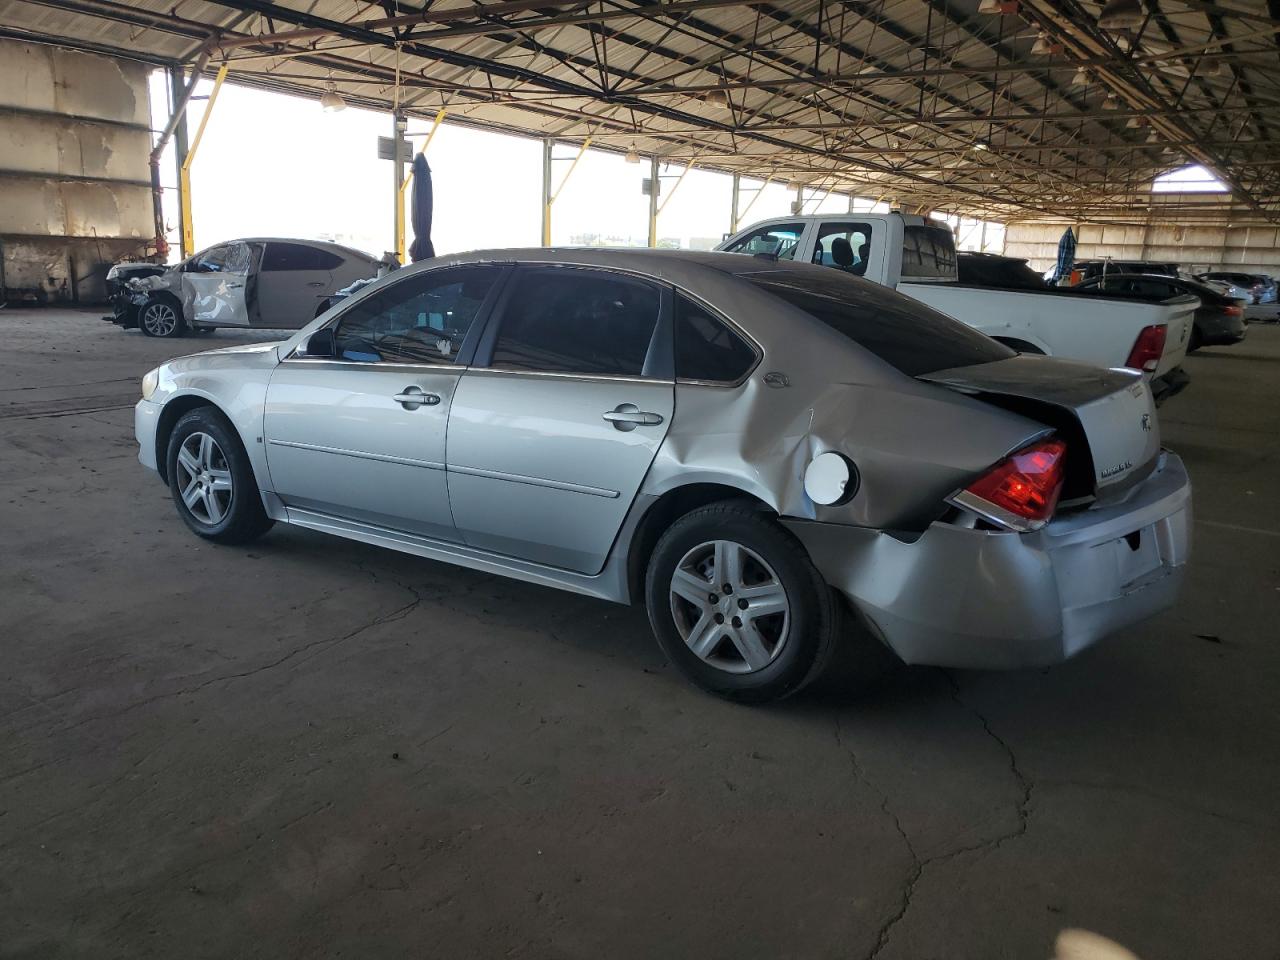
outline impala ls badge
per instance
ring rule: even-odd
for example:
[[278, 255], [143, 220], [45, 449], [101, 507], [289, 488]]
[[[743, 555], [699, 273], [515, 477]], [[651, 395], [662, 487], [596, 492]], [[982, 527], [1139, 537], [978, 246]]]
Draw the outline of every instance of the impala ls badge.
[[1103, 470], [1100, 475], [1100, 479], [1107, 479], [1117, 475], [1132, 467], [1132, 462], [1127, 460]]
[[1141, 417], [1141, 426], [1144, 432], [1150, 432], [1153, 426], [1151, 413], [1144, 413]]

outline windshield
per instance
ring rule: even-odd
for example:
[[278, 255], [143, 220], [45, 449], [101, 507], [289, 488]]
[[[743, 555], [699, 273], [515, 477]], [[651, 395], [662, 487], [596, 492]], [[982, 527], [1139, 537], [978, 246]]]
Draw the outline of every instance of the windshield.
[[817, 277], [779, 270], [740, 274], [758, 289], [801, 310], [851, 340], [908, 376], [918, 376], [936, 371], [991, 362], [1015, 356], [1015, 352], [967, 326], [909, 298], [875, 284], [833, 271], [827, 276]]

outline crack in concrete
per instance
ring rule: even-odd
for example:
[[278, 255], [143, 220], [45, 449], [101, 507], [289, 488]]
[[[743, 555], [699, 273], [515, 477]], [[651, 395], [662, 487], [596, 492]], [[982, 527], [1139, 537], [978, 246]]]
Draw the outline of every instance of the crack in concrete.
[[986, 716], [960, 696], [959, 687], [949, 672], [941, 670], [948, 683], [952, 700], [980, 723], [986, 735], [998, 745], [1007, 757], [1010, 771], [1020, 790], [1015, 805], [1017, 823], [1013, 828], [995, 837], [924, 858], [920, 857], [901, 821], [890, 805], [887, 793], [867, 777], [855, 750], [844, 740], [839, 714], [836, 718], [836, 737], [838, 745], [849, 755], [855, 777], [873, 790], [881, 798], [880, 809], [892, 822], [912, 860], [912, 866], [902, 886], [899, 906], [877, 929], [875, 942], [865, 960], [876, 960], [887, 945], [895, 927], [904, 920], [911, 906], [915, 891], [927, 868], [977, 851], [998, 849], [1006, 843], [1024, 835], [1028, 831], [1033, 784], [1020, 768], [1015, 754], [1008, 742], [995, 732]]

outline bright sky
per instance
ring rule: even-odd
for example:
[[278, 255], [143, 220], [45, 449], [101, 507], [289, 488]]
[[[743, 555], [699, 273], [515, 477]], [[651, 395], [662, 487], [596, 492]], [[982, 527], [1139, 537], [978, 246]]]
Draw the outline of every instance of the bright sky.
[[[225, 82], [191, 170], [196, 249], [227, 239], [259, 235], [330, 239], [379, 255], [393, 246], [393, 173], [390, 161], [377, 159], [377, 137], [391, 135], [390, 115], [351, 107], [328, 114], [314, 101], [241, 87]], [[464, 128], [446, 122], [426, 152], [433, 171], [435, 202], [432, 239], [439, 254], [489, 247], [537, 246], [541, 240], [541, 143], [535, 140]], [[648, 200], [640, 191], [650, 163], [628, 164], [622, 156], [588, 149], [557, 197], [552, 214], [552, 243], [646, 244]], [[663, 207], [658, 226], [658, 241], [708, 249], [729, 230], [732, 186], [729, 176], [693, 169], [672, 195], [682, 164], [661, 170]], [[748, 209], [742, 223], [789, 214], [794, 194], [782, 183], [769, 183], [756, 200], [760, 182], [743, 179], [740, 209]], [[177, 230], [176, 182], [171, 150], [162, 165], [167, 221]], [[164, 74], [152, 75], [153, 126], [161, 126], [168, 112]], [[845, 212], [850, 204], [846, 195], [814, 196], [803, 212]], [[571, 144], [555, 145], [552, 187], [559, 185], [578, 150]], [[192, 102], [188, 115], [189, 138], [193, 138], [207, 101]], [[409, 126], [410, 140], [419, 146], [431, 123], [413, 120]], [[871, 200], [855, 200], [855, 210], [873, 210]], [[213, 82], [203, 81], [197, 95], [207, 95]], [[171, 237], [177, 259], [176, 231]]]

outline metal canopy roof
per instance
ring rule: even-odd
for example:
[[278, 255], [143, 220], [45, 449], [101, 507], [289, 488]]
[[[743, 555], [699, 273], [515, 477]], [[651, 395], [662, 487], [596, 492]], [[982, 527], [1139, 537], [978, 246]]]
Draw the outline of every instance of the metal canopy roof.
[[[910, 209], [941, 209], [1004, 219], [1042, 216], [1129, 220], [1145, 218], [1156, 203], [1162, 215], [1190, 220], [1280, 219], [1280, 162], [1273, 153], [1280, 132], [1280, 0], [1145, 0], [1140, 25], [1121, 31], [1099, 29], [1099, 2], [1028, 0], [1001, 3], [1004, 14], [979, 13], [979, 0], [494, 0], [484, 3], [408, 0], [9, 0], [0, 7], [0, 35], [53, 42], [175, 64], [191, 64], [208, 53], [207, 72], [226, 59], [237, 82], [318, 97], [331, 81], [347, 101], [429, 119], [444, 105], [451, 120], [526, 134], [649, 154], [714, 169], [885, 199]], [[1232, 194], [1180, 199], [1150, 195], [1152, 176], [1194, 161], [1205, 164], [1231, 185]]]

